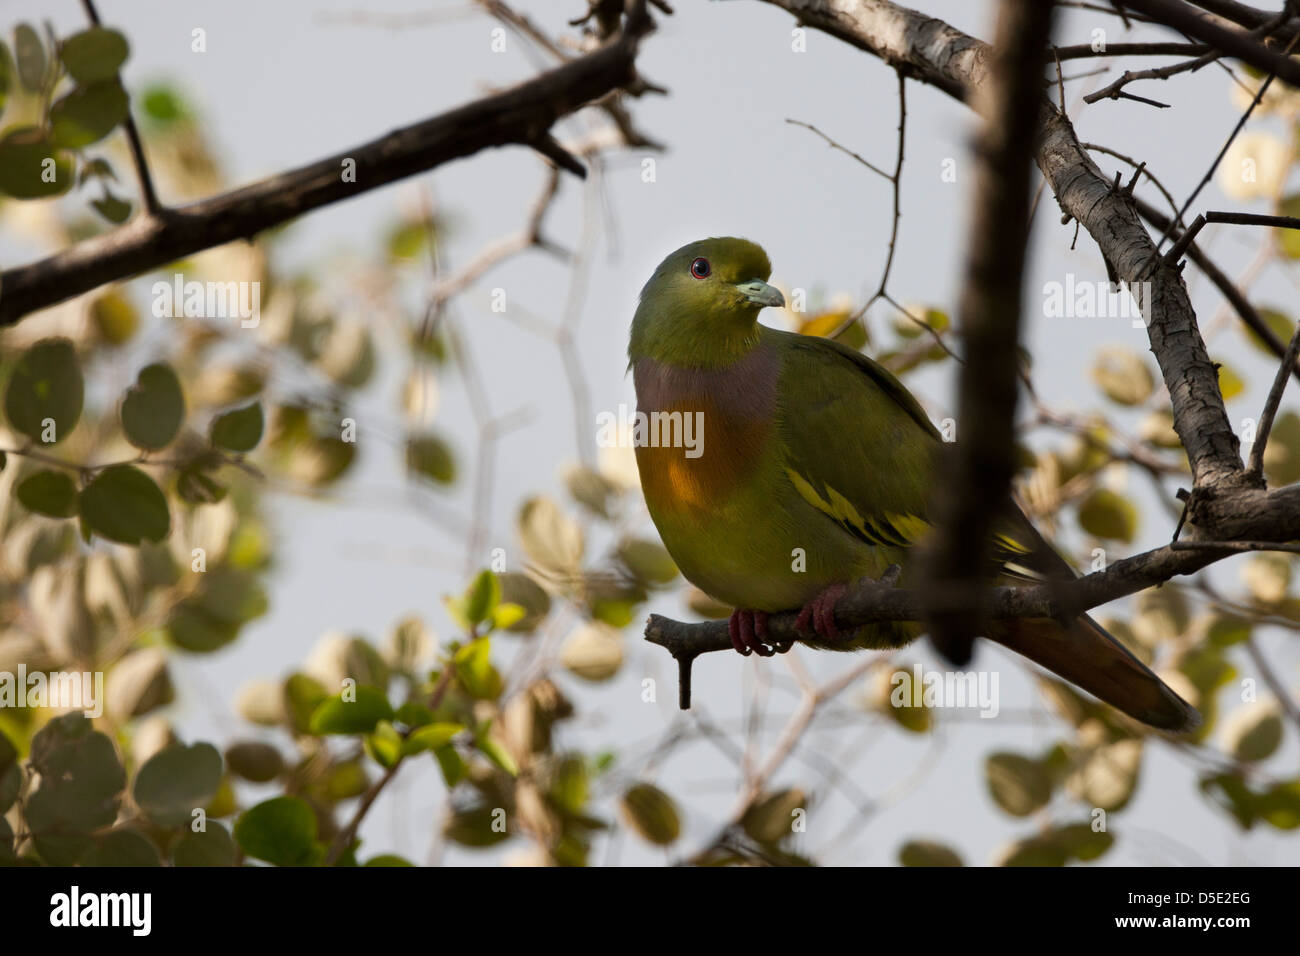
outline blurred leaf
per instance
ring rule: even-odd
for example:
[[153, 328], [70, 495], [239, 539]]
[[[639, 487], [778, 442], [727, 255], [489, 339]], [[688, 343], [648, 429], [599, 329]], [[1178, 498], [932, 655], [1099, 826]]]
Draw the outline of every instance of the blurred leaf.
[[48, 132], [37, 127], [25, 126], [10, 129], [0, 139], [0, 191], [17, 199], [37, 199], [50, 197], [67, 192], [75, 183], [74, 165], [70, 154], [56, 147]]
[[118, 720], [126, 720], [141, 716], [172, 701], [174, 697], [174, 688], [170, 677], [167, 654], [160, 647], [144, 647], [132, 651], [121, 658], [108, 675], [107, 686], [107, 710]]
[[37, 31], [30, 25], [24, 22], [17, 25], [14, 29], [14, 49], [18, 74], [23, 85], [29, 92], [36, 93], [42, 91], [47, 68], [47, 60], [44, 47]]
[[264, 425], [263, 412], [261, 402], [254, 402], [246, 406], [221, 414], [214, 419], [210, 427], [210, 438], [213, 444], [234, 452], [241, 453], [250, 451], [261, 441]]
[[[1293, 259], [1300, 259], [1300, 231], [1294, 229], [1276, 228], [1275, 233], [1279, 248], [1286, 257]], [[1300, 194], [1293, 194], [1281, 200], [1278, 205], [1277, 214], [1283, 216], [1300, 217]]]
[[1284, 411], [1276, 417], [1266, 445], [1263, 461], [1265, 474], [1270, 486], [1280, 487], [1300, 481], [1300, 416], [1293, 411]]
[[579, 504], [594, 514], [607, 519], [611, 516], [611, 503], [619, 494], [619, 488], [601, 473], [582, 464], [568, 466], [564, 473], [564, 482], [570, 496]]
[[307, 803], [298, 797], [282, 796], [262, 802], [244, 812], [233, 827], [235, 840], [247, 855], [280, 866], [308, 865], [318, 856], [316, 817]]
[[[80, 418], [84, 400], [84, 385], [81, 368], [73, 345], [68, 339], [52, 338], [39, 341], [22, 353], [12, 371], [5, 393], [5, 413], [11, 426], [37, 444], [53, 444], [63, 440], [72, 432]], [[52, 435], [46, 427], [47, 419], [53, 422]]]
[[414, 867], [414, 864], [400, 856], [392, 854], [381, 854], [371, 858], [364, 863], [364, 867], [368, 868], [377, 867]]
[[1223, 399], [1229, 401], [1241, 395], [1245, 389], [1245, 382], [1232, 368], [1225, 363], [1216, 363], [1218, 367], [1218, 380]]
[[1001, 752], [990, 755], [985, 761], [985, 778], [990, 794], [1001, 809], [1014, 816], [1028, 816], [1045, 806], [1050, 799], [1052, 790], [1051, 777], [1041, 763], [1013, 753]]
[[1224, 723], [1222, 730], [1224, 748], [1235, 760], [1249, 762], [1264, 760], [1276, 752], [1281, 743], [1283, 735], [1283, 725], [1280, 709], [1274, 701], [1249, 703], [1235, 710]]
[[124, 434], [133, 445], [144, 450], [158, 450], [169, 444], [180, 430], [185, 411], [184, 397], [179, 379], [170, 366], [164, 363], [156, 363], [147, 366], [139, 373], [136, 384], [125, 393], [121, 404], [120, 413]]
[[318, 705], [311, 718], [310, 729], [313, 734], [366, 734], [374, 732], [376, 725], [382, 720], [392, 720], [395, 714], [387, 698], [380, 690], [359, 684], [355, 689], [355, 701], [346, 701], [342, 695], [329, 698]]
[[534, 497], [525, 501], [519, 515], [518, 530], [521, 543], [528, 557], [544, 572], [566, 579], [576, 576], [580, 571], [584, 547], [582, 532], [576, 523], [561, 511], [554, 501], [546, 497]]
[[229, 833], [223, 825], [209, 820], [204, 831], [194, 832], [187, 829], [172, 848], [173, 865], [180, 867], [227, 867], [235, 865], [236, 847]]
[[50, 469], [36, 472], [23, 480], [15, 487], [15, 494], [24, 507], [33, 512], [53, 518], [66, 518], [76, 514], [77, 507], [75, 483], [67, 473]]
[[1237, 644], [1249, 638], [1252, 630], [1252, 625], [1250, 621], [1232, 614], [1221, 612], [1215, 612], [1207, 628], [1207, 638], [1212, 645], [1222, 648]]
[[1292, 563], [1289, 555], [1278, 553], [1252, 554], [1242, 566], [1241, 575], [1243, 582], [1255, 600], [1266, 606], [1274, 606], [1283, 602], [1287, 597], [1292, 577]]
[[373, 733], [364, 738], [364, 749], [379, 765], [390, 770], [403, 756], [403, 739], [390, 722], [380, 720]]
[[144, 116], [160, 127], [166, 127], [188, 117], [189, 110], [173, 89], [163, 86], [153, 86], [145, 89], [141, 95], [141, 100]]
[[1011, 843], [1002, 848], [995, 858], [993, 865], [1003, 867], [1063, 867], [1068, 860], [1068, 854], [1063, 846], [1051, 839], [1050, 835], [1042, 835]]
[[588, 622], [575, 629], [566, 640], [561, 652], [561, 661], [564, 667], [577, 676], [592, 682], [602, 682], [615, 676], [621, 668], [624, 657], [622, 638], [618, 631], [606, 624], [597, 622]]
[[648, 842], [660, 846], [668, 846], [677, 840], [681, 831], [680, 816], [675, 803], [665, 792], [648, 783], [638, 783], [625, 790], [620, 800], [620, 809], [629, 827]]
[[127, 117], [129, 105], [128, 97], [119, 80], [113, 78], [84, 86], [78, 86], [52, 104], [49, 115], [53, 143], [57, 146], [70, 149], [78, 149], [104, 138]]
[[764, 795], [749, 806], [742, 817], [741, 826], [745, 833], [760, 843], [775, 844], [792, 833], [796, 811], [806, 807], [806, 795], [801, 789], [793, 788]]
[[449, 744], [454, 737], [465, 729], [461, 724], [446, 722], [435, 722], [418, 728], [407, 737], [405, 751], [409, 755], [425, 750], [436, 750]]
[[1109, 489], [1102, 487], [1094, 489], [1078, 507], [1078, 517], [1081, 527], [1094, 537], [1132, 543], [1137, 530], [1138, 514], [1136, 507], [1125, 497]]
[[1159, 409], [1148, 414], [1139, 425], [1139, 435], [1145, 441], [1159, 448], [1170, 449], [1182, 449], [1181, 441], [1173, 425], [1173, 415], [1168, 409]]
[[299, 733], [308, 733], [312, 716], [319, 705], [329, 696], [324, 688], [319, 682], [304, 674], [295, 673], [285, 680], [283, 688], [284, 711], [289, 721], [290, 728]]
[[906, 843], [899, 849], [899, 861], [904, 867], [959, 867], [964, 865], [960, 855], [945, 845], [936, 842], [913, 840]]
[[81, 862], [82, 866], [95, 867], [152, 867], [161, 865], [161, 859], [157, 849], [150, 840], [139, 831], [133, 828], [125, 828], [107, 833], [98, 839], [95, 846]]
[[1125, 739], [1095, 747], [1085, 754], [1067, 780], [1070, 791], [1090, 805], [1108, 811], [1119, 810], [1129, 801], [1136, 787], [1142, 756], [1142, 741], [1138, 739]]
[[1058, 827], [1048, 833], [1047, 837], [1070, 857], [1083, 862], [1089, 862], [1102, 856], [1114, 843], [1113, 835], [1105, 831], [1095, 831], [1089, 823], [1078, 823]]
[[256, 783], [266, 783], [276, 778], [283, 772], [285, 765], [284, 760], [279, 750], [273, 745], [257, 741], [236, 741], [228, 746], [225, 752], [225, 761], [231, 772], [246, 780]]
[[90, 317], [98, 337], [104, 342], [110, 345], [120, 345], [130, 340], [138, 329], [139, 323], [138, 312], [120, 290], [112, 289], [97, 296], [90, 305]]
[[1099, 351], [1091, 373], [1093, 379], [1109, 399], [1121, 405], [1130, 406], [1140, 405], [1152, 395], [1155, 385], [1154, 377], [1142, 356], [1132, 350], [1120, 347], [1106, 347]]
[[451, 484], [455, 478], [455, 462], [450, 447], [438, 436], [431, 434], [421, 434], [408, 437], [405, 450], [406, 467], [413, 472], [440, 484]]
[[[1276, 309], [1263, 307], [1256, 309], [1265, 326], [1274, 333], [1277, 339], [1285, 346], [1294, 334], [1296, 323], [1286, 314]], [[1246, 333], [1247, 340], [1259, 350], [1272, 358], [1277, 358], [1271, 346], [1260, 336], [1248, 327]], [[1284, 230], [1282, 231], [1294, 234], [1294, 231]]]
[[163, 540], [170, 531], [170, 515], [165, 497], [152, 478], [139, 469], [129, 465], [122, 464], [111, 466], [98, 473], [81, 492], [79, 505], [81, 517], [91, 531], [109, 540], [124, 544], [138, 545], [145, 540], [156, 542]]
[[501, 600], [501, 587], [496, 575], [491, 571], [485, 569], [478, 574], [462, 599], [462, 605], [464, 616], [471, 625], [478, 625], [489, 618]]
[[290, 477], [313, 487], [327, 485], [338, 479], [351, 465], [355, 455], [355, 444], [331, 437], [316, 437], [307, 442], [295, 445], [291, 453], [288, 468]]
[[166, 827], [178, 826], [191, 821], [193, 811], [204, 807], [216, 793], [221, 782], [222, 768], [221, 754], [209, 743], [197, 743], [189, 746], [177, 743], [164, 748], [141, 767], [136, 777], [133, 789], [134, 800], [152, 821]]
[[1167, 641], [1176, 641], [1186, 637], [1190, 624], [1190, 613], [1186, 598], [1180, 587], [1170, 584], [1139, 592], [1135, 602], [1135, 612], [1132, 621], [1132, 633], [1145, 646], [1153, 649]]
[[464, 645], [455, 652], [454, 663], [457, 678], [468, 694], [477, 699], [494, 700], [499, 697], [504, 687], [504, 682], [490, 660], [490, 637], [481, 637]]
[[92, 207], [107, 221], [114, 224], [121, 224], [128, 219], [132, 210], [132, 206], [130, 202], [119, 198], [106, 188], [104, 196], [91, 202]]
[[658, 542], [640, 538], [625, 538], [619, 543], [616, 553], [618, 558], [633, 575], [647, 585], [666, 585], [675, 580], [679, 573], [676, 564], [665, 548]]
[[551, 604], [550, 597], [543, 588], [525, 574], [514, 572], [506, 572], [498, 575], [503, 603], [523, 608], [524, 614], [512, 623], [497, 625], [509, 631], [524, 633], [533, 631], [549, 612]]
[[421, 256], [429, 249], [430, 230], [424, 221], [416, 219], [409, 219], [397, 223], [389, 230], [386, 245], [390, 258], [395, 260], [416, 258]]
[[476, 736], [476, 745], [480, 752], [499, 768], [512, 776], [516, 776], [520, 773], [518, 766], [512, 757], [499, 742], [483, 731]]
[[67, 38], [60, 45], [59, 55], [70, 76], [80, 84], [86, 85], [113, 78], [128, 56], [128, 45], [124, 36], [116, 30], [97, 26]]

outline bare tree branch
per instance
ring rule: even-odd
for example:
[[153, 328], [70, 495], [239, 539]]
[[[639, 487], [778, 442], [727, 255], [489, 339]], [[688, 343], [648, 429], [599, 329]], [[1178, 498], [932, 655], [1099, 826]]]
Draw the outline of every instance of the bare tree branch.
[[399, 130], [344, 152], [221, 195], [178, 208], [155, 209], [117, 229], [39, 261], [0, 274], [0, 326], [13, 324], [28, 314], [113, 281], [125, 279], [208, 248], [251, 236], [313, 210], [489, 148], [513, 144], [531, 146], [571, 171], [580, 168], [568, 153], [561, 155], [548, 131], [558, 119], [636, 80], [635, 59], [640, 40], [651, 28], [643, 0], [637, 0], [628, 14], [624, 30], [600, 48], [519, 85]]
[[968, 261], [958, 320], [966, 361], [958, 370], [959, 441], [943, 448], [945, 482], [934, 502], [935, 526], [923, 563], [922, 592], [933, 596], [967, 594], [967, 600], [943, 613], [936, 608], [927, 619], [932, 640], [947, 658], [958, 665], [966, 663], [983, 618], [981, 604], [992, 526], [1000, 509], [989, 505], [1007, 499], [1014, 470], [1020, 309], [1024, 262], [1029, 238], [1030, 170], [1042, 101], [1040, 50], [1049, 45], [1056, 4], [1037, 0], [1001, 0], [989, 82], [981, 86], [976, 103], [985, 120], [975, 147], [974, 211], [967, 243]]

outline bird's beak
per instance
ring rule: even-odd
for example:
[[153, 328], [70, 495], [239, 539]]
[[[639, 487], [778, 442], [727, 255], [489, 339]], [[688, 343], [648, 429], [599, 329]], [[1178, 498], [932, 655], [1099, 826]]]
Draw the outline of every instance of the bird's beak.
[[784, 297], [780, 291], [762, 280], [754, 279], [735, 285], [748, 302], [764, 307], [768, 306], [783, 307], [785, 303]]

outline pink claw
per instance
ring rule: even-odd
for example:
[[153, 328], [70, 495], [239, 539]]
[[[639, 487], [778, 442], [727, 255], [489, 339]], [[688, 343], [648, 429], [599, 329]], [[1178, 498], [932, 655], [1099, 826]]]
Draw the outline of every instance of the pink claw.
[[755, 652], [764, 657], [772, 656], [776, 651], [767, 643], [768, 627], [768, 613], [759, 611], [749, 611], [737, 609], [733, 613], [728, 623], [730, 637], [734, 648], [745, 657]]
[[824, 639], [835, 640], [841, 636], [835, 620], [835, 606], [838, 601], [847, 591], [847, 584], [839, 583], [827, 587], [802, 608], [795, 622], [796, 629], [806, 633], [811, 629], [814, 633]]

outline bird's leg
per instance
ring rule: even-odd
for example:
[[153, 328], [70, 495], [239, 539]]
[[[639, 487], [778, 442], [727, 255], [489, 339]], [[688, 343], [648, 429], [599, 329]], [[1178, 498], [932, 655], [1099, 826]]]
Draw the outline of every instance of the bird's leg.
[[795, 622], [796, 631], [807, 632], [811, 629], [815, 634], [825, 639], [834, 640], [841, 636], [834, 618], [834, 611], [837, 601], [849, 590], [846, 583], [836, 583], [827, 587], [802, 608]]
[[760, 611], [750, 611], [737, 609], [732, 613], [728, 626], [733, 647], [745, 657], [755, 652], [764, 657], [788, 650], [790, 645], [769, 646], [767, 642], [768, 630], [768, 613]]

